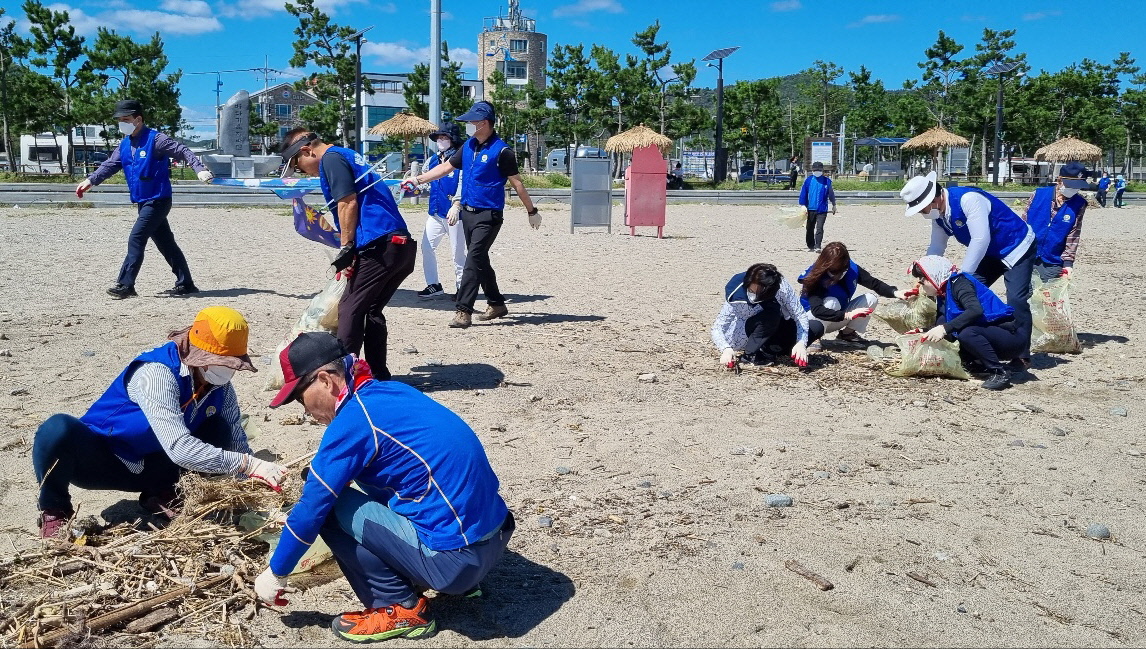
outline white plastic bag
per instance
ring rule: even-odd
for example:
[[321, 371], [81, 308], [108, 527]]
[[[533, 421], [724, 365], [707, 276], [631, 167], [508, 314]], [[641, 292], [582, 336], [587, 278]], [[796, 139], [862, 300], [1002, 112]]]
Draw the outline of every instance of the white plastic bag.
[[887, 301], [881, 301], [873, 313], [875, 317], [880, 318], [899, 334], [903, 334], [914, 329], [928, 329], [934, 325], [937, 312], [936, 302], [932, 298], [922, 295], [915, 295], [905, 300], [899, 299]]
[[1069, 301], [1069, 277], [1059, 277], [1043, 283], [1037, 273], [1032, 278], [1033, 289], [1030, 303], [1033, 325], [1032, 330], [1031, 351], [1036, 352], [1065, 353], [1081, 353], [1081, 348], [1073, 321]]
[[272, 360], [272, 367], [265, 386], [265, 391], [278, 390], [284, 385], [285, 381], [278, 359], [282, 351], [302, 332], [316, 332], [323, 331], [335, 333], [338, 327], [338, 305], [346, 288], [347, 280], [343, 277], [329, 280], [325, 288], [312, 299], [286, 338], [276, 349], [275, 355]]
[[959, 343], [945, 340], [923, 342], [921, 333], [898, 336], [895, 341], [900, 350], [900, 362], [898, 366], [888, 369], [887, 373], [894, 376], [943, 376], [960, 379], [967, 379], [971, 378], [962, 365], [959, 350]]
[[792, 229], [800, 229], [805, 227], [807, 216], [807, 210], [805, 206], [790, 206], [780, 208], [781, 213], [779, 219], [781, 223]]

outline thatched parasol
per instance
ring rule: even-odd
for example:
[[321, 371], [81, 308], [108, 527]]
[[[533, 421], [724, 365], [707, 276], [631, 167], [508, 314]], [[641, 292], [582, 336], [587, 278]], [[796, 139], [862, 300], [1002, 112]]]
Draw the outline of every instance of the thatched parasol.
[[638, 148], [649, 146], [656, 146], [664, 154], [670, 149], [673, 143], [671, 139], [641, 124], [626, 131], [611, 137], [606, 141], [605, 150], [610, 153], [631, 152]]
[[375, 125], [368, 130], [370, 134], [401, 138], [403, 142], [403, 170], [407, 165], [409, 143], [413, 138], [426, 136], [438, 130], [438, 126], [431, 122], [405, 111], [401, 111], [389, 119]]
[[930, 152], [933, 160], [933, 169], [938, 171], [938, 159], [940, 150], [952, 147], [969, 147], [969, 141], [965, 138], [946, 130], [940, 126], [936, 126], [906, 141], [901, 148], [908, 150], [917, 150]]
[[1101, 159], [1102, 151], [1100, 147], [1083, 141], [1071, 136], [1067, 136], [1037, 150], [1035, 154], [1036, 160], [1067, 161], [1088, 161], [1095, 162]]

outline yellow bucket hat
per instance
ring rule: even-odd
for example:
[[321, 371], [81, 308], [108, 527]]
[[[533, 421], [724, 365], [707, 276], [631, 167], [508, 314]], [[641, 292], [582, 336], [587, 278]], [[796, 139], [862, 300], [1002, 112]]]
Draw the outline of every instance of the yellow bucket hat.
[[239, 370], [256, 371], [248, 355], [248, 323], [238, 311], [228, 307], [215, 306], [205, 308], [198, 313], [187, 333], [187, 341], [191, 344], [183, 360], [188, 366], [199, 367], [210, 365], [219, 365]]

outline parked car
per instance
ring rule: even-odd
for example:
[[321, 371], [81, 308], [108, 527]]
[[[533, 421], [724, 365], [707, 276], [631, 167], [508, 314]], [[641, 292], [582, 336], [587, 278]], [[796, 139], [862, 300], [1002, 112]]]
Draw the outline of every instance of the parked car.
[[[778, 169], [770, 169], [763, 166], [757, 168], [755, 176], [756, 181], [761, 182], [778, 184], [787, 183], [789, 180], [789, 173]], [[752, 168], [751, 164], [741, 166], [738, 178], [739, 182], [747, 182], [753, 180]]]

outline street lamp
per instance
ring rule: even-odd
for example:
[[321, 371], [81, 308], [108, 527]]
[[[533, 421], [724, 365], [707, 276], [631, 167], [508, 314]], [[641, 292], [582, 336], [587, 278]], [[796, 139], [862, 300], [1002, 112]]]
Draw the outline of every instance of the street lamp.
[[362, 126], [362, 83], [361, 58], [361, 45], [364, 34], [374, 28], [371, 26], [354, 33], [343, 40], [354, 40], [356, 51], [356, 82], [355, 87], [356, 91], [355, 126], [355, 134], [356, 146], [359, 153], [365, 155], [365, 145]]
[[998, 88], [996, 112], [994, 166], [993, 181], [994, 186], [999, 186], [1002, 149], [1003, 92], [1004, 75], [1012, 71], [1021, 64], [1016, 61], [1004, 63], [999, 63], [984, 71], [990, 75], [997, 75], [999, 83]]
[[665, 93], [667, 84], [679, 80], [679, 77], [675, 77], [670, 79], [660, 82], [661, 87], [660, 98], [660, 132], [663, 136], [665, 132]]
[[702, 61], [717, 61], [716, 65], [708, 62], [708, 67], [717, 67], [718, 71], [717, 90], [717, 108], [715, 134], [714, 182], [719, 183], [724, 181], [726, 177], [727, 152], [723, 147], [723, 127], [722, 123], [723, 113], [723, 81], [722, 68], [723, 60], [737, 50], [739, 46], [715, 50], [702, 59]]

